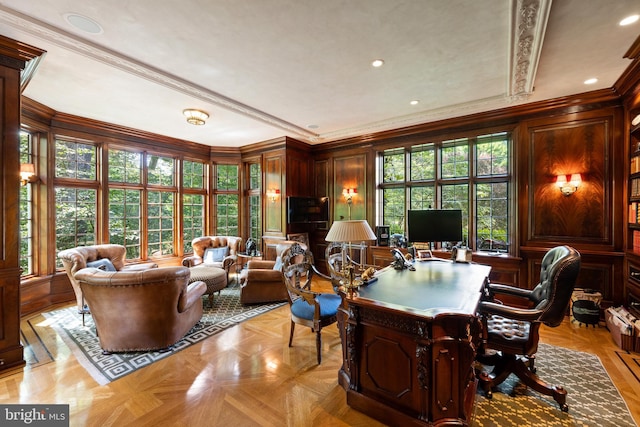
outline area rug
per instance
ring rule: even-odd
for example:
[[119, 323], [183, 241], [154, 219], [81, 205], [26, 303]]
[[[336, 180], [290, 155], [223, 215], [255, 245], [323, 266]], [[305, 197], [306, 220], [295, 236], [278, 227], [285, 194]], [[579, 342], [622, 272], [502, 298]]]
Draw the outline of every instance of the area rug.
[[104, 355], [95, 332], [95, 326], [90, 315], [86, 316], [84, 325], [75, 305], [43, 314], [49, 324], [56, 332], [70, 349], [79, 362], [100, 385], [104, 385], [160, 360], [246, 320], [264, 313], [283, 305], [285, 303], [274, 303], [246, 306], [240, 303], [240, 292], [238, 284], [232, 283], [215, 296], [212, 308], [208, 303], [208, 297], [204, 299], [204, 313], [201, 320], [184, 338], [174, 345], [170, 351], [135, 352]]
[[488, 399], [479, 390], [476, 399], [474, 426], [533, 426], [592, 426], [596, 427], [615, 426], [636, 426], [623, 399], [603, 367], [598, 357], [594, 355], [540, 343], [536, 358], [537, 375], [550, 384], [561, 385], [567, 390], [567, 403], [570, 410], [566, 413], [561, 411], [558, 405], [551, 397], [542, 395], [524, 386], [513, 374], [493, 392], [493, 399]]

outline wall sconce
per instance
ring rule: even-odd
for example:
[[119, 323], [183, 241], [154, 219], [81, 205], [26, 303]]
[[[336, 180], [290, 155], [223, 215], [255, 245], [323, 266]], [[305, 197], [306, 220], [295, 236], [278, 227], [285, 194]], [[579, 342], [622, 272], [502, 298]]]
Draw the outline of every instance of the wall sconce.
[[29, 163], [27, 164], [21, 164], [20, 169], [21, 185], [23, 186], [29, 183], [36, 182], [37, 178], [35, 174], [35, 168], [34, 164]]
[[271, 189], [267, 191], [267, 197], [270, 199], [271, 203], [275, 203], [278, 198], [279, 198], [280, 194], [280, 190], [278, 189]]
[[351, 206], [353, 202], [353, 198], [358, 194], [356, 188], [344, 188], [342, 193], [347, 203], [348, 207], [348, 220], [351, 220]]
[[570, 175], [569, 181], [567, 181], [567, 175], [558, 175], [556, 179], [556, 184], [560, 189], [560, 190], [564, 196], [568, 196], [576, 192], [578, 188], [582, 181], [580, 173], [575, 173]]
[[186, 109], [182, 111], [185, 116], [188, 123], [195, 125], [204, 125], [206, 120], [210, 115], [203, 111], [194, 109]]

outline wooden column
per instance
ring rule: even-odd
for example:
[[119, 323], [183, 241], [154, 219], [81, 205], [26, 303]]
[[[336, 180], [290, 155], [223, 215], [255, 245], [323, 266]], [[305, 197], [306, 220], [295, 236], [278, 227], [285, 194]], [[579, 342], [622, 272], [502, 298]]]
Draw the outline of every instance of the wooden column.
[[24, 365], [23, 348], [20, 342], [20, 279], [19, 256], [19, 212], [20, 168], [19, 151], [21, 72], [29, 61], [40, 56], [42, 51], [14, 40], [0, 36], [0, 171], [0, 208], [3, 213], [0, 231], [0, 371]]

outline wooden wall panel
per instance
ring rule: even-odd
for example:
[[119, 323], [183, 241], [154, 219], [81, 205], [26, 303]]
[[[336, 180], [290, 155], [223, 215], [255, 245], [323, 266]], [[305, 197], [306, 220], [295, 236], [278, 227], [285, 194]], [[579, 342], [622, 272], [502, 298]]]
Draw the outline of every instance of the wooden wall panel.
[[[285, 225], [285, 215], [286, 197], [281, 197], [287, 192], [283, 185], [284, 180], [283, 171], [283, 155], [273, 155], [265, 156], [264, 161], [264, 174], [263, 197], [265, 209], [265, 220], [264, 234], [271, 235], [284, 235]], [[272, 189], [277, 189], [281, 191], [281, 196], [274, 202], [272, 202], [265, 194]]]
[[358, 193], [354, 198], [351, 208], [351, 219], [366, 219], [366, 206], [369, 195], [367, 193], [366, 154], [358, 154], [344, 157], [334, 157], [333, 162], [333, 220], [344, 220], [348, 219], [348, 206], [342, 194], [343, 188], [356, 188]]
[[[529, 240], [549, 240], [567, 242], [574, 242], [578, 241], [605, 244], [612, 244], [611, 226], [611, 201], [608, 189], [611, 178], [609, 159], [611, 137], [609, 129], [610, 120], [603, 118], [543, 126], [530, 130], [529, 174], [530, 190], [529, 195], [531, 219]], [[576, 193], [565, 197], [555, 184], [556, 176], [560, 174], [568, 175], [579, 172], [582, 177], [582, 183]]]

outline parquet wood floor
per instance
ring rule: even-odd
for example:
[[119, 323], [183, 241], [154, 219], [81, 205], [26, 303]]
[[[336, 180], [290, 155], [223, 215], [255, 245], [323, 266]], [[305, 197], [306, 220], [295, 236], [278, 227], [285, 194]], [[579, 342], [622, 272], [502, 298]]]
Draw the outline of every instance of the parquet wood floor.
[[[244, 322], [202, 342], [105, 386], [99, 386], [69, 352], [68, 348], [46, 324], [45, 318], [39, 314], [23, 320], [23, 338], [34, 345], [24, 354], [29, 363], [24, 369], [3, 373], [0, 379], [0, 403], [70, 403], [71, 426], [274, 426], [361, 426], [374, 427], [382, 424], [346, 406], [345, 392], [337, 383], [337, 374], [341, 361], [341, 347], [337, 329], [331, 326], [323, 330], [323, 360], [321, 366], [316, 364], [315, 339], [310, 330], [297, 326], [293, 347], [288, 348], [289, 308], [285, 306]], [[640, 425], [640, 384], [617, 354], [618, 349], [604, 326], [595, 329], [573, 324], [567, 319], [560, 327], [542, 330], [542, 342], [596, 354], [620, 391], [636, 421]], [[315, 283], [320, 287], [328, 287], [328, 283]]]

